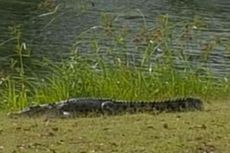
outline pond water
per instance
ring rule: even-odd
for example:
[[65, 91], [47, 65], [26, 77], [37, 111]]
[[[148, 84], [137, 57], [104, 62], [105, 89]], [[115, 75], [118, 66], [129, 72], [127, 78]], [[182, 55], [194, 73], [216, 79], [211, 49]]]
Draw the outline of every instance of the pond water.
[[[86, 54], [91, 54], [87, 51], [92, 47], [91, 41], [96, 39], [99, 43], [102, 55], [107, 50], [117, 51], [113, 48], [115, 42], [100, 29], [101, 25], [112, 26], [114, 30], [119, 29], [118, 37], [121, 33], [122, 29], [128, 29], [128, 33], [125, 37], [130, 41], [133, 37], [132, 33], [138, 33], [143, 25], [150, 28], [157, 24], [157, 20], [160, 15], [166, 15], [176, 25], [174, 29], [178, 29], [178, 33], [185, 23], [199, 23], [199, 26], [193, 26], [193, 32], [199, 31], [197, 39], [192, 39], [186, 47], [187, 51], [194, 63], [211, 68], [217, 77], [230, 76], [230, 51], [229, 47], [230, 41], [230, 0], [205, 0], [201, 1], [197, 0], [109, 0], [19, 0], [0, 0], [0, 63], [2, 66], [7, 64], [14, 53], [14, 46], [15, 39], [14, 35], [10, 34], [9, 26], [18, 25], [22, 25], [22, 40], [31, 51], [32, 57], [38, 58], [45, 57], [57, 59], [68, 56], [71, 48], [75, 47], [76, 42], [81, 44], [76, 47]], [[147, 44], [135, 45], [131, 41], [126, 43], [124, 49], [130, 53], [130, 57], [134, 58], [138, 60], [141, 48]], [[203, 47], [212, 48], [207, 61], [195, 60], [200, 58], [201, 50]], [[172, 41], [169, 46], [175, 49], [180, 47], [180, 42]], [[115, 45], [118, 51], [122, 49]], [[162, 48], [156, 48], [161, 51]], [[116, 51], [120, 54], [123, 52]], [[155, 52], [154, 56], [159, 53]]]

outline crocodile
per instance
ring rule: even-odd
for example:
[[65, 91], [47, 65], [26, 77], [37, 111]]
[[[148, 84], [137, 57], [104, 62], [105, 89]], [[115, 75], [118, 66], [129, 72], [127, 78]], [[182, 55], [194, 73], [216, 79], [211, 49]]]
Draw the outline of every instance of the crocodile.
[[77, 116], [88, 116], [92, 114], [103, 115], [114, 115], [127, 113], [150, 112], [177, 112], [186, 111], [203, 110], [203, 101], [198, 98], [188, 97], [185, 98], [177, 98], [168, 100], [160, 101], [127, 101], [117, 100], [106, 98], [102, 99], [98, 98], [73, 98], [61, 101], [56, 103], [39, 105], [29, 107], [21, 111], [14, 113], [10, 113], [10, 116], [27, 116], [31, 117], [34, 116], [51, 114], [51, 115], [64, 117]]

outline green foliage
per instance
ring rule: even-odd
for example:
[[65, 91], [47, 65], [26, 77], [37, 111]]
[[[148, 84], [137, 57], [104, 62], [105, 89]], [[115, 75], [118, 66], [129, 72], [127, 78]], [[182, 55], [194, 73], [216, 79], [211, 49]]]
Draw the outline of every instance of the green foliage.
[[12, 75], [7, 76], [4, 80], [4, 88], [2, 92], [3, 101], [8, 106], [6, 107], [14, 109], [17, 108], [22, 108], [28, 105], [28, 94], [29, 90], [27, 87], [27, 82], [28, 84], [32, 83], [28, 80], [30, 79], [25, 73], [25, 67], [24, 58], [29, 57], [30, 53], [26, 46], [26, 43], [22, 42], [21, 39], [21, 27], [19, 24], [18, 26], [10, 27], [11, 33], [15, 38], [16, 43], [15, 47], [15, 51], [11, 59], [11, 64], [10, 66]]
[[[113, 17], [105, 14], [102, 17], [103, 30], [100, 34], [104, 36], [108, 36], [115, 45], [106, 48], [106, 51], [101, 50], [106, 47], [99, 40], [94, 37], [88, 45], [90, 49], [89, 53], [81, 54], [81, 45], [85, 45], [79, 37], [74, 44], [74, 48], [71, 51], [71, 56], [58, 64], [48, 59], [42, 62], [47, 73], [46, 75], [39, 75], [38, 73], [32, 75], [26, 71], [27, 63], [24, 61], [31, 56], [29, 50], [26, 46], [26, 43], [21, 41], [21, 31], [19, 26], [12, 29], [12, 33], [16, 38], [16, 42], [15, 55], [12, 59], [11, 69], [12, 73], [2, 79], [1, 84], [1, 91], [2, 104], [9, 109], [20, 109], [34, 103], [49, 103], [73, 97], [104, 97], [117, 99], [138, 100], [147, 100], [187, 96], [198, 96], [205, 99], [220, 98], [229, 98], [230, 88], [230, 83], [229, 78], [215, 79], [209, 69], [192, 64], [189, 60], [189, 56], [185, 54], [186, 47], [182, 47], [178, 52], [168, 46], [172, 46], [171, 45], [175, 27], [169, 20], [168, 16], [163, 16], [159, 17], [157, 24], [154, 28], [145, 26], [141, 28], [139, 32], [134, 34], [137, 37], [130, 36], [133, 38], [132, 43], [140, 52], [140, 60], [136, 62], [136, 66], [130, 58], [127, 46], [130, 38], [129, 29], [125, 28], [109, 31], [110, 35], [106, 34], [114, 23]], [[190, 33], [192, 24], [184, 26], [182, 32]], [[176, 69], [174, 63], [180, 61], [181, 69]], [[161, 57], [156, 57], [156, 50], [161, 50], [162, 53]], [[183, 42], [181, 33], [178, 39]], [[88, 34], [89, 29], [80, 36]], [[139, 48], [138, 44], [142, 44], [142, 49]], [[174, 59], [177, 55], [180, 59]], [[151, 60], [154, 56], [155, 60]]]

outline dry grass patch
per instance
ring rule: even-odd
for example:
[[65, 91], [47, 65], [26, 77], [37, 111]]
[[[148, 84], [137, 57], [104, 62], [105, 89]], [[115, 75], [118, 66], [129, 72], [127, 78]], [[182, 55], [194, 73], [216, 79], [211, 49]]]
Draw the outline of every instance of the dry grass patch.
[[225, 153], [229, 152], [230, 144], [230, 128], [229, 115], [230, 107], [227, 100], [226, 102], [218, 102], [210, 104], [206, 104], [206, 110], [202, 112], [170, 113], [165, 113], [157, 115], [145, 114], [127, 115], [107, 117], [89, 118], [62, 119], [52, 118], [48, 119], [44, 117], [40, 118], [20, 118], [10, 119], [6, 117], [5, 113], [1, 113], [1, 118], [0, 122], [1, 126], [0, 131], [0, 152], [8, 153], [13, 152], [27, 153], [42, 152], [51, 152], [60, 153], [64, 152], [77, 153], [92, 153], [119, 152], [129, 153], [134, 152], [157, 153], [161, 152], [168, 153]]

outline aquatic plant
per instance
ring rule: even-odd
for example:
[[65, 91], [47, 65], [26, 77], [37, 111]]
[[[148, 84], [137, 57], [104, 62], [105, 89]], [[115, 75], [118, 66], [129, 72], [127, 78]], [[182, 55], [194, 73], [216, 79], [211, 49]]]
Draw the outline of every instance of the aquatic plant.
[[[1, 99], [3, 106], [9, 109], [20, 109], [26, 106], [36, 103], [50, 103], [73, 97], [103, 97], [116, 99], [133, 100], [156, 100], [164, 98], [191, 96], [200, 97], [204, 99], [223, 98], [229, 98], [230, 86], [230, 82], [228, 77], [216, 79], [211, 70], [194, 63], [186, 52], [186, 47], [176, 50], [171, 47], [174, 30], [176, 26], [170, 22], [168, 16], [161, 16], [158, 20], [158, 24], [154, 27], [141, 26], [139, 30], [130, 35], [128, 27], [114, 28], [112, 35], [108, 35], [106, 30], [110, 24], [106, 24], [97, 29], [91, 28], [81, 34], [76, 40], [71, 51], [69, 58], [61, 60], [59, 63], [46, 59], [39, 63], [46, 75], [40, 75], [39, 72], [32, 71], [28, 71], [29, 66], [26, 64], [25, 59], [30, 58], [29, 50], [26, 46], [26, 43], [21, 40], [21, 31], [16, 28], [13, 33], [16, 37], [15, 58], [12, 59], [12, 73], [2, 79], [1, 86]], [[110, 46], [107, 46], [93, 34], [92, 39], [88, 44], [81, 40], [81, 37], [91, 34], [95, 32], [103, 36], [114, 44]], [[128, 50], [130, 43], [141, 54], [137, 56]], [[189, 25], [185, 25], [181, 31], [183, 33], [189, 30]], [[178, 34], [178, 40], [181, 38], [182, 34]], [[180, 65], [179, 69], [176, 65]]]

